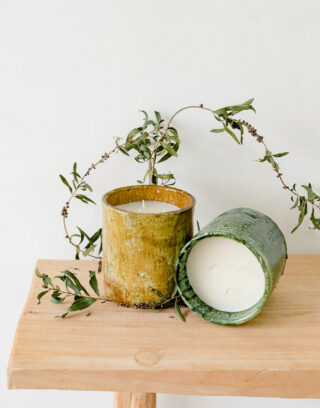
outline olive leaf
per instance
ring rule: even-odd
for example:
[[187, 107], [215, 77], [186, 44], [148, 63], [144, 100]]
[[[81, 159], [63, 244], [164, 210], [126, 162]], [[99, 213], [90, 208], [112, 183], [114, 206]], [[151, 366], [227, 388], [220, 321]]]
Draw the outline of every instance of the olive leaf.
[[73, 302], [71, 306], [69, 307], [68, 308], [68, 312], [73, 312], [85, 309], [87, 308], [97, 301], [96, 299], [82, 298], [80, 298]]
[[44, 286], [47, 287], [54, 287], [54, 285], [51, 279], [48, 275], [44, 274], [42, 276]]
[[166, 144], [162, 142], [160, 142], [160, 145], [172, 156], [178, 157], [177, 153], [174, 148], [172, 148], [170, 144]]
[[40, 272], [38, 267], [37, 266], [35, 270], [35, 274], [38, 278], [42, 278], [42, 274]]
[[121, 153], [122, 153], [127, 156], [131, 156], [129, 154], [124, 148], [120, 147], [119, 149]]
[[265, 162], [265, 161], [269, 162], [272, 166], [274, 168], [278, 170], [279, 169], [279, 165], [277, 163], [274, 159], [275, 156], [268, 150], [265, 152], [265, 156], [261, 159], [257, 160], [260, 162]]
[[83, 191], [89, 190], [91, 192], [93, 191], [92, 187], [87, 183], [85, 182], [83, 182], [79, 185], [77, 185], [81, 187], [79, 188]]
[[55, 278], [61, 280], [62, 284], [63, 282], [67, 291], [73, 290], [72, 291], [77, 295], [81, 295], [81, 291], [75, 284], [72, 279], [71, 279], [67, 276], [55, 276]]
[[218, 129], [214, 129], [210, 130], [210, 132], [217, 133], [222, 133], [226, 130], [223, 128], [216, 128]]
[[314, 214], [314, 210], [313, 208], [310, 219], [314, 227], [314, 229], [316, 229], [320, 230], [320, 218], [316, 218]]
[[80, 243], [82, 243], [83, 239], [86, 238], [90, 243], [90, 238], [87, 233], [83, 232], [85, 231], [79, 227], [76, 228], [78, 229], [80, 233], [81, 239]]
[[162, 119], [160, 113], [156, 111], [154, 112], [155, 114], [155, 116], [158, 123], [161, 123]]
[[41, 302], [41, 298], [49, 292], [49, 290], [46, 290], [41, 292], [37, 295], [38, 303], [39, 305]]
[[77, 171], [77, 165], [76, 161], [73, 165], [73, 170], [70, 174], [74, 175], [73, 176], [73, 184], [76, 189], [78, 182], [78, 178], [80, 179], [81, 177], [79, 173]]
[[96, 246], [97, 245], [91, 245], [87, 247], [86, 247], [84, 251], [83, 252], [83, 256], [85, 257], [92, 253], [95, 250]]
[[134, 139], [135, 136], [140, 133], [141, 129], [142, 128], [138, 129], [140, 128], [135, 128], [129, 132], [126, 139], [127, 143], [130, 140]]
[[166, 301], [167, 300], [168, 300], [160, 291], [154, 288], [152, 288], [152, 292], [156, 293], [160, 298]]
[[53, 293], [52, 292], [51, 298], [51, 302], [57, 304], [61, 304], [64, 300], [66, 298], [61, 298], [60, 296], [60, 292], [58, 291]]
[[225, 123], [223, 123], [224, 130], [231, 135], [234, 140], [239, 144], [241, 144], [241, 143], [238, 139], [234, 132], [230, 129], [229, 129]]
[[180, 319], [184, 322], [186, 322], [186, 320], [180, 309], [180, 307], [178, 301], [178, 297], [175, 301], [174, 306], [177, 314]]
[[255, 112], [256, 112], [255, 108], [252, 105], [254, 98], [252, 98], [247, 101], [239, 105], [233, 105], [224, 107], [214, 111], [215, 114], [221, 116], [232, 116], [242, 111], [247, 110], [251, 110]]
[[65, 177], [61, 174], [59, 176], [61, 180], [68, 188], [71, 194], [73, 192], [72, 188], [69, 184]]
[[[298, 196], [295, 200], [294, 205], [289, 209], [293, 209], [297, 207], [299, 203], [299, 199]], [[293, 200], [293, 197], [290, 198]]]
[[320, 200], [320, 196], [316, 194], [313, 190], [312, 186], [310, 183], [307, 185], [302, 185], [303, 188], [307, 191], [308, 197], [309, 198], [307, 198], [309, 202], [314, 203], [314, 201], [316, 201]]
[[98, 287], [98, 282], [96, 278], [96, 272], [91, 270], [89, 271], [90, 277], [90, 278], [89, 282], [90, 286], [94, 291], [97, 295], [98, 296], [100, 296], [99, 288]]
[[81, 283], [75, 274], [68, 270], [66, 270], [62, 271], [62, 273], [70, 278], [73, 282], [77, 289], [80, 293], [83, 292], [87, 295], [89, 296], [89, 294], [87, 290], [85, 288]]
[[307, 204], [305, 201], [301, 201], [298, 207], [299, 211], [298, 224], [293, 228], [294, 229], [290, 232], [293, 233], [299, 228], [303, 221], [308, 210]]
[[69, 313], [70, 312], [68, 312], [64, 313], [65, 314], [55, 316], [55, 318], [62, 318], [62, 319], [66, 318]]
[[281, 153], [273, 154], [273, 157], [275, 157], [279, 158], [289, 154], [289, 152], [285, 152]]
[[96, 204], [93, 200], [86, 196], [81, 194], [77, 194], [76, 196], [75, 194], [75, 198], [79, 199], [81, 201], [86, 204], [91, 203]]

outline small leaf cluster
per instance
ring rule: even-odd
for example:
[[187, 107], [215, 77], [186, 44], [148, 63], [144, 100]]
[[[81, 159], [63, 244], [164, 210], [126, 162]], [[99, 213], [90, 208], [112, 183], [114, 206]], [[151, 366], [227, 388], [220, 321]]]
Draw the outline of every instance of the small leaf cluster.
[[[77, 277], [76, 273], [66, 269], [52, 279], [60, 280], [63, 286], [63, 290], [59, 285], [55, 284], [51, 278], [46, 274], [41, 274], [37, 267], [34, 274], [39, 278], [42, 279], [44, 291], [40, 292], [37, 296], [38, 304], [40, 304], [43, 297], [50, 293], [51, 295], [51, 302], [55, 304], [61, 304], [68, 298], [73, 298], [73, 302], [68, 306], [67, 311], [58, 317], [65, 318], [69, 313], [83, 310], [89, 307], [97, 301], [101, 301], [103, 303], [109, 300], [108, 298], [100, 296], [98, 284], [95, 271], [89, 270], [89, 285], [97, 297], [91, 296], [85, 287], [81, 283]], [[77, 268], [73, 268], [72, 269], [77, 270]]]
[[88, 191], [92, 192], [93, 191], [91, 186], [86, 182], [83, 179], [77, 171], [77, 164], [76, 161], [73, 165], [73, 169], [71, 173], [72, 177], [71, 182], [67, 182], [69, 181], [61, 174], [59, 176], [64, 185], [67, 187], [71, 194], [74, 194], [74, 197], [86, 204], [91, 203], [96, 204], [91, 198], [86, 195], [77, 193], [79, 190], [84, 191]]
[[[306, 216], [310, 210], [310, 204], [320, 204], [320, 196], [314, 191], [312, 186], [310, 182], [308, 185], [304, 185], [300, 186], [307, 192], [306, 197], [298, 194], [290, 197], [294, 203], [291, 209], [297, 209], [299, 214], [298, 219], [298, 223], [291, 232], [295, 232], [299, 228], [303, 222]], [[312, 224], [314, 229], [320, 230], [320, 216], [318, 219], [315, 215], [315, 209], [313, 206], [310, 216], [310, 220]], [[290, 192], [296, 192], [296, 184], [294, 184]]]
[[[291, 200], [294, 203], [291, 209], [298, 209], [298, 222], [296, 226], [292, 229], [291, 233], [294, 233], [302, 224], [305, 218], [308, 213], [310, 206], [313, 206], [310, 217], [310, 220], [313, 226], [313, 229], [317, 229], [320, 230], [320, 218], [316, 218], [314, 205], [320, 203], [320, 196], [316, 193], [315, 193], [311, 184], [300, 186], [305, 190], [307, 194], [305, 195], [298, 193], [296, 189], [296, 184], [295, 183], [291, 189], [283, 183], [284, 187], [283, 188], [288, 190], [292, 193]], [[282, 173], [280, 173], [280, 167], [278, 163], [275, 159], [283, 157], [289, 154], [288, 152], [274, 154], [267, 149], [263, 158], [259, 159], [259, 162], [266, 162], [270, 163], [279, 178], [282, 180]]]
[[[180, 140], [177, 130], [173, 127], [169, 127], [164, 130], [163, 124], [163, 120], [160, 113], [156, 111], [154, 113], [154, 119], [150, 119], [147, 111], [141, 111], [144, 116], [144, 120], [142, 126], [133, 129], [128, 133], [124, 146], [119, 148], [122, 153], [128, 156], [133, 153], [134, 159], [139, 163], [143, 163], [147, 164], [147, 169], [142, 179], [136, 181], [141, 184], [150, 179], [150, 184], [175, 185], [175, 177], [171, 172], [165, 173], [160, 173], [156, 168], [152, 166], [152, 161], [154, 157], [157, 163], [164, 162], [173, 156], [177, 158], [177, 154], [180, 144]], [[119, 145], [121, 140], [120, 138], [116, 138], [116, 144]]]
[[266, 150], [265, 155], [263, 158], [258, 160], [260, 162], [267, 162], [271, 164], [274, 169], [279, 170], [279, 166], [277, 162], [276, 163], [275, 158], [280, 158], [290, 153], [288, 152], [279, 153], [273, 154], [268, 150]]
[[211, 132], [216, 133], [221, 133], [225, 132], [229, 134], [238, 144], [243, 144], [243, 140], [244, 130], [243, 126], [239, 120], [235, 120], [231, 117], [243, 111], [247, 110], [251, 110], [255, 112], [255, 109], [252, 104], [254, 100], [253, 98], [239, 105], [235, 105], [227, 106], [223, 108], [213, 111], [214, 117], [222, 126], [221, 128], [216, 128], [211, 130]]
[[[95, 250], [97, 247], [98, 249], [98, 254], [101, 254], [102, 250], [102, 230], [101, 228], [99, 229], [91, 236], [84, 231], [83, 229], [78, 226], [77, 228], [79, 233], [75, 233], [70, 236], [71, 238], [75, 237], [80, 239], [76, 245], [76, 250], [75, 259], [80, 259], [79, 254], [80, 256], [80, 253], [85, 257], [92, 254]], [[82, 250], [80, 246], [84, 243], [83, 248]]]
[[[98, 254], [101, 254], [102, 250], [102, 229], [100, 228], [91, 236], [84, 231], [85, 230], [77, 226], [78, 232], [71, 235], [67, 235], [67, 237], [76, 249], [75, 259], [80, 259], [80, 253], [85, 257], [93, 254], [96, 248], [98, 248]], [[73, 165], [72, 172], [71, 171], [72, 178], [70, 182], [61, 174], [59, 175], [60, 179], [63, 183], [68, 189], [72, 195], [71, 197], [62, 210], [62, 216], [67, 219], [70, 199], [74, 197], [86, 204], [93, 203], [91, 204], [96, 204], [88, 195], [80, 194], [79, 195], [79, 191], [86, 191], [93, 192], [92, 187], [84, 180], [84, 176], [82, 176], [78, 173], [77, 166], [76, 161]], [[98, 272], [102, 271], [101, 270], [101, 260], [99, 263]], [[78, 242], [76, 244], [73, 238], [78, 238]], [[84, 245], [82, 250], [81, 245]]]

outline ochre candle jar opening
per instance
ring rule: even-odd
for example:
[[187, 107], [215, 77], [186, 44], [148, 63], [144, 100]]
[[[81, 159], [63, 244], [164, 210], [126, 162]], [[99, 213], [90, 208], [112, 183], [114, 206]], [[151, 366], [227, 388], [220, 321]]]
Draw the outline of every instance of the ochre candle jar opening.
[[104, 195], [103, 200], [105, 204], [109, 204], [111, 206], [115, 206], [132, 202], [145, 200], [152, 201], [157, 201], [167, 203], [179, 207], [178, 211], [187, 211], [193, 207], [195, 203], [194, 197], [190, 194], [182, 190], [166, 186], [144, 185], [134, 185], [136, 186], [123, 187], [112, 190]]
[[[103, 195], [103, 268], [106, 296], [115, 301], [129, 306], [144, 307], [152, 307], [164, 301], [152, 289], [158, 290], [167, 298], [171, 297], [175, 284], [174, 278], [175, 270], [175, 264], [181, 249], [193, 237], [193, 212], [195, 200], [192, 195], [182, 190], [166, 186], [144, 185], [137, 185], [115, 189]], [[116, 208], [116, 206], [143, 200], [150, 201], [157, 201], [177, 206], [177, 210], [166, 212], [146, 213], [134, 212]]]

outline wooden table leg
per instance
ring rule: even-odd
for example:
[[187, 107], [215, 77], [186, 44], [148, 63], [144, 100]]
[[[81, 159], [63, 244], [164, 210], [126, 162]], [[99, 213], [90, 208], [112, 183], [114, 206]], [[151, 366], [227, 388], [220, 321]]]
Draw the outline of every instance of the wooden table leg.
[[115, 392], [114, 395], [114, 408], [156, 408], [156, 393], [145, 393]]

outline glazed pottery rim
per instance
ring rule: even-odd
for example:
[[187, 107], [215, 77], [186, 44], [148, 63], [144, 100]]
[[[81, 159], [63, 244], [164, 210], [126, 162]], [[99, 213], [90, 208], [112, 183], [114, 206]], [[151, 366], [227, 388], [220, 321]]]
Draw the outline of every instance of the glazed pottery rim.
[[[205, 320], [222, 325], [237, 325], [245, 323], [249, 321], [259, 314], [266, 302], [270, 294], [270, 277], [264, 260], [247, 241], [233, 234], [225, 234], [221, 232], [215, 233], [214, 232], [199, 236], [195, 235], [184, 247], [181, 251], [176, 264], [176, 283], [180, 294], [187, 306], [197, 314], [201, 314], [197, 310], [200, 305], [212, 313], [213, 318], [207, 318], [206, 315], [201, 315]], [[185, 272], [187, 274], [187, 259], [192, 249], [198, 242], [208, 237], [222, 237], [234, 240], [246, 246], [253, 254], [257, 259], [262, 268], [265, 278], [265, 287], [264, 292], [260, 299], [253, 305], [247, 309], [235, 312], [222, 311], [214, 308], [208, 305], [200, 299], [198, 295], [194, 291], [189, 281], [188, 284], [190, 286], [193, 295], [190, 299], [185, 297], [180, 284], [179, 276]], [[185, 271], [181, 267], [181, 262], [182, 258], [185, 258]]]
[[[126, 186], [113, 189], [102, 195], [102, 204], [108, 208], [114, 210], [112, 211], [118, 212], [122, 214], [137, 214], [144, 217], [157, 216], [164, 216], [168, 214], [181, 213], [186, 212], [195, 207], [196, 200], [194, 196], [188, 192], [184, 190], [168, 186], [150, 185], [133, 185], [129, 186]], [[159, 190], [159, 189], [173, 192], [175, 191], [179, 193], [189, 197], [191, 201], [190, 204], [185, 207], [174, 210], [158, 213], [160, 212], [150, 213], [143, 213], [126, 210], [117, 208], [109, 203], [107, 201], [108, 196], [112, 194], [117, 192], [135, 189], [150, 189], [150, 188]], [[167, 203], [164, 201], [158, 201], [160, 202]]]

